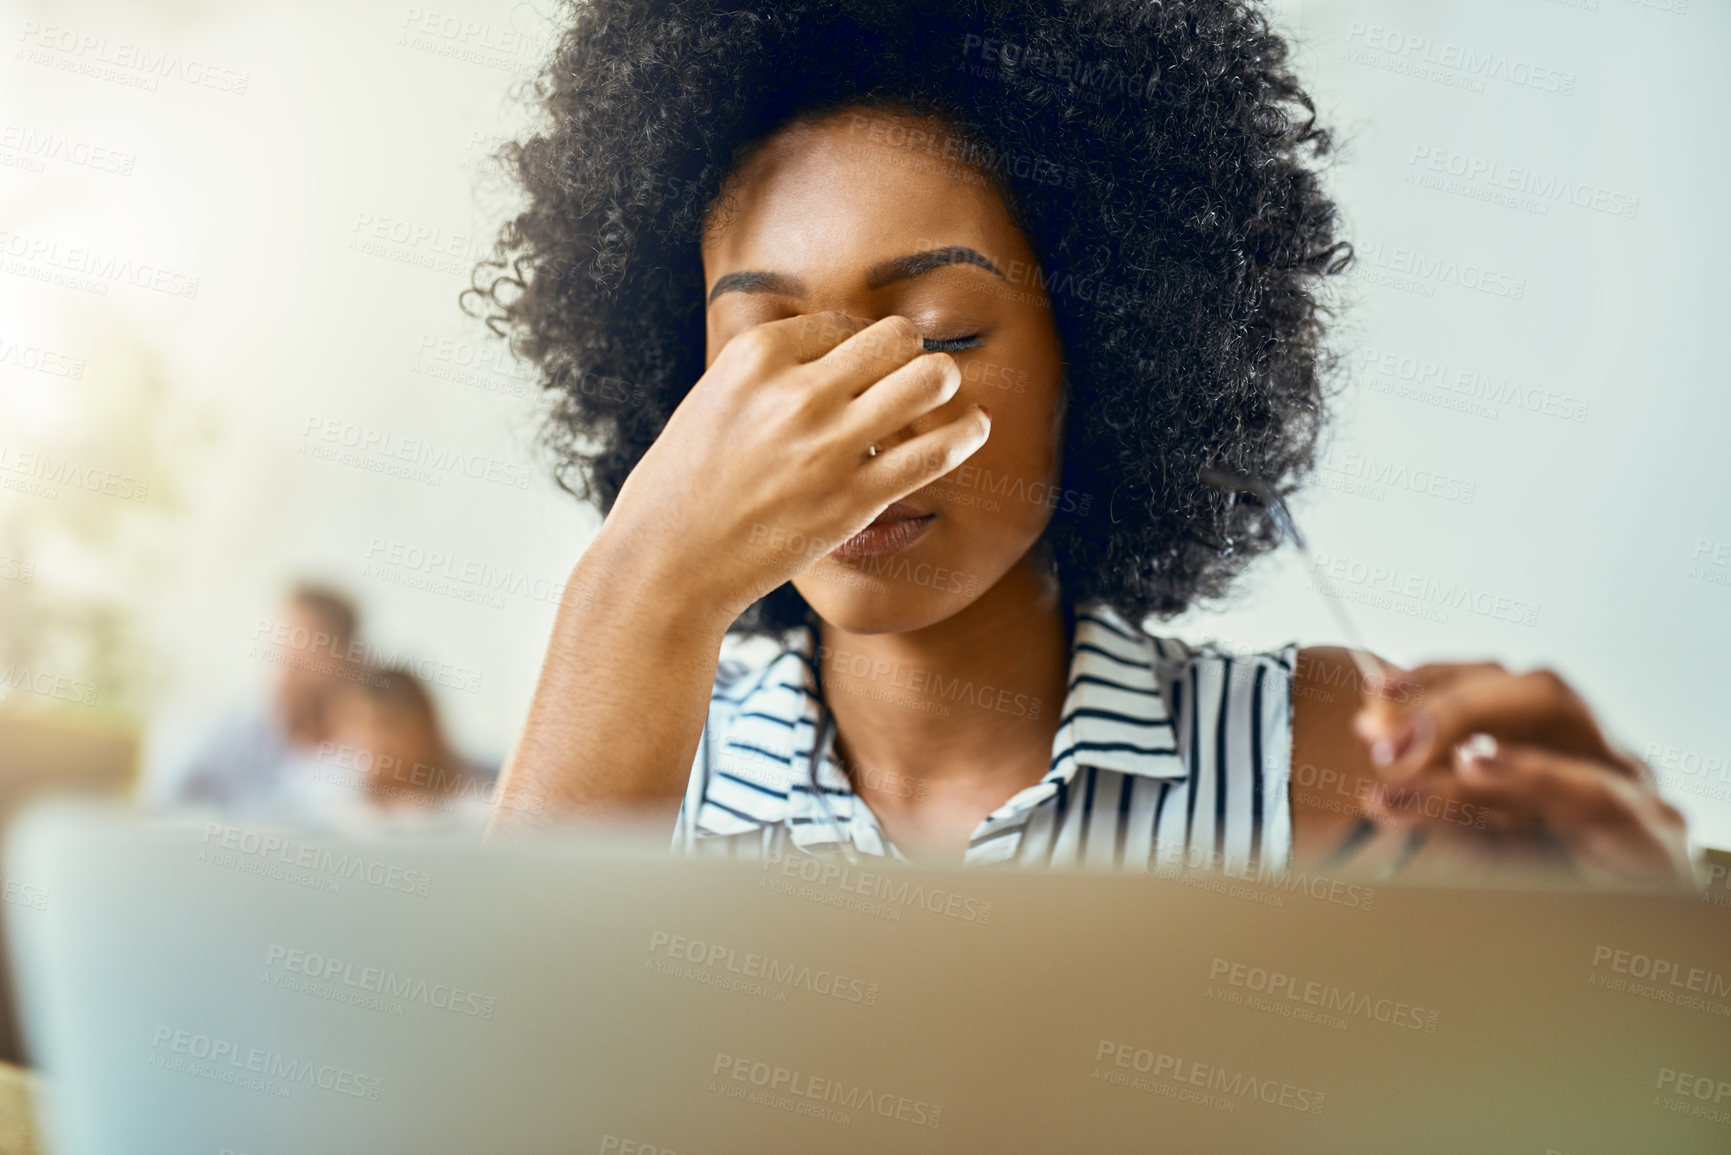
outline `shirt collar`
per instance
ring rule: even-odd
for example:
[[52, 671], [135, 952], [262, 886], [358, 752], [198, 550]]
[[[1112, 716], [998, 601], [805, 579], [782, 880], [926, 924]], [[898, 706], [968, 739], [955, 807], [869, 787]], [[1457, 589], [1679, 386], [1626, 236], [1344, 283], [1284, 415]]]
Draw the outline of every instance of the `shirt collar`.
[[1091, 766], [1123, 773], [1162, 779], [1187, 778], [1188, 770], [1178, 752], [1170, 702], [1188, 650], [1180, 644], [1154, 638], [1131, 627], [1116, 611], [1101, 602], [1078, 607], [1062, 723], [1054, 742], [1054, 774], [1071, 762], [1066, 781], [1076, 766]]
[[[1067, 787], [1081, 767], [1088, 766], [1157, 779], [1183, 779], [1188, 772], [1177, 750], [1170, 701], [1175, 701], [1183, 660], [1191, 655], [1181, 644], [1151, 638], [1129, 626], [1117, 612], [1101, 602], [1077, 607], [1068, 679], [1049, 770], [1042, 780], [1009, 799], [983, 822], [975, 841], [1007, 826], [1025, 822], [1035, 807]], [[868, 806], [858, 799], [833, 757], [833, 724], [826, 728], [814, 789], [810, 759], [818, 738], [821, 699], [814, 666], [817, 639], [811, 626], [800, 626], [739, 705], [723, 735], [727, 772], [783, 799], [759, 810], [763, 822], [784, 821], [792, 843], [804, 849], [849, 842], [866, 853], [883, 854], [887, 843]], [[787, 727], [792, 741], [773, 749], [745, 741], [739, 734], [744, 719], [772, 719]]]

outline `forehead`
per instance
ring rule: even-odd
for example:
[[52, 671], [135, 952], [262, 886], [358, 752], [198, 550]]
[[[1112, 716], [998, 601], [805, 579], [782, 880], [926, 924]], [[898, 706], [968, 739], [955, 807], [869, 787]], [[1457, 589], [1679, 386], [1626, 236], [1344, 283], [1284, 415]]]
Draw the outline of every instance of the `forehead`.
[[824, 264], [864, 262], [952, 244], [971, 245], [991, 255], [1015, 246], [1019, 235], [998, 190], [978, 167], [966, 161], [967, 146], [938, 119], [851, 109], [816, 122], [798, 124], [767, 140], [732, 176], [703, 245], [704, 264], [711, 272], [745, 267], [791, 269]]

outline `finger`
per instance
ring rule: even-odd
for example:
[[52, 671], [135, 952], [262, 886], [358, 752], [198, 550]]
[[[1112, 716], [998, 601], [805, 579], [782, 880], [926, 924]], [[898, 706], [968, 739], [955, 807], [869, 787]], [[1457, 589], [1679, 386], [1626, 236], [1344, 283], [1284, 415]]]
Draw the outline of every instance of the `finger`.
[[1410, 780], [1399, 782], [1382, 782], [1359, 797], [1368, 816], [1393, 824], [1457, 824], [1487, 831], [1511, 832], [1530, 831], [1544, 825], [1529, 807], [1506, 801], [1501, 806], [1482, 796], [1462, 777], [1454, 766], [1428, 769]]
[[1443, 832], [1465, 838], [1495, 838], [1518, 841], [1539, 836], [1545, 828], [1531, 818], [1452, 798], [1450, 789], [1445, 787], [1435, 792], [1421, 790], [1399, 802], [1385, 800], [1366, 802], [1363, 806], [1363, 814], [1379, 826], [1398, 828], [1424, 828], [1431, 832]]
[[1395, 756], [1382, 766], [1389, 779], [1405, 779], [1434, 763], [1449, 763], [1454, 748], [1476, 734], [1487, 734], [1502, 742], [1542, 744], [1560, 752], [1598, 760], [1610, 754], [1588, 710], [1562, 679], [1546, 670], [1517, 675], [1495, 667], [1472, 670], [1444, 683], [1407, 717], [1404, 729], [1398, 724], [1384, 735]]
[[791, 317], [755, 325], [732, 337], [717, 355], [757, 363], [759, 376], [766, 375], [768, 370], [816, 361], [868, 327], [871, 322], [839, 311], [828, 311]]
[[1406, 670], [1382, 659], [1376, 659], [1383, 670], [1378, 677], [1364, 679], [1364, 702], [1353, 721], [1354, 729], [1371, 750], [1373, 762], [1385, 766], [1406, 748], [1411, 739], [1410, 728], [1414, 712], [1430, 694], [1465, 677], [1505, 671], [1497, 663], [1429, 663]]
[[861, 474], [873, 488], [873, 497], [885, 504], [902, 498], [956, 468], [984, 444], [990, 432], [991, 418], [984, 406], [974, 404], [954, 419], [938, 427], [919, 434], [867, 461]]
[[849, 407], [849, 420], [862, 446], [881, 441], [926, 413], [948, 402], [961, 387], [962, 374], [953, 356], [940, 352], [919, 356], [870, 385]]
[[1540, 817], [1555, 830], [1566, 826], [1603, 825], [1632, 821], [1643, 806], [1642, 791], [1601, 763], [1535, 746], [1500, 744], [1493, 750], [1481, 747], [1463, 751], [1456, 759], [1460, 795], [1499, 809], [1523, 811]]
[[1426, 826], [1436, 829], [1451, 829], [1483, 833], [1519, 834], [1533, 829], [1537, 824], [1527, 815], [1500, 811], [1467, 797], [1457, 777], [1451, 772], [1432, 772], [1424, 775], [1416, 782], [1398, 785], [1378, 783], [1375, 788], [1359, 795], [1359, 803], [1367, 817], [1385, 826]]
[[[1372, 654], [1380, 673], [1363, 676], [1362, 704], [1352, 720], [1354, 730], [1369, 749], [1373, 763], [1380, 768], [1386, 767], [1410, 745], [1415, 714], [1432, 692], [1465, 676], [1502, 670], [1496, 663], [1431, 663], [1410, 669], [1405, 669]], [[1420, 721], [1421, 728], [1428, 723]]]
[[871, 327], [872, 321], [838, 311], [826, 311], [788, 319], [793, 341], [793, 356], [797, 362], [806, 363], [820, 359]]
[[1527, 811], [1540, 819], [1545, 827], [1582, 865], [1624, 877], [1688, 877], [1690, 869], [1682, 817], [1673, 807], [1603, 763], [1536, 747], [1506, 745], [1461, 760], [1457, 776], [1466, 795], [1489, 806]]
[[1393, 737], [1410, 732], [1410, 719], [1418, 700], [1412, 694], [1408, 685], [1389, 673], [1385, 673], [1380, 679], [1365, 678], [1358, 708], [1353, 715], [1351, 723], [1354, 731], [1370, 750], [1373, 763], [1379, 766], [1387, 765], [1401, 751], [1394, 744]]
[[[1412, 673], [1374, 655], [1369, 655], [1379, 672], [1362, 674], [1363, 691], [1358, 708], [1351, 717], [1352, 729], [1366, 747], [1370, 761], [1383, 783], [1396, 779], [1388, 769], [1411, 743], [1414, 732], [1423, 733], [1429, 722], [1416, 712], [1424, 702], [1427, 686], [1436, 680], [1431, 676], [1411, 677]], [[1416, 776], [1404, 768], [1399, 777], [1409, 779]], [[1437, 668], [1433, 666], [1426, 672], [1433, 675]]]
[[[925, 353], [924, 341], [917, 327], [906, 317], [891, 314], [847, 336], [814, 360], [805, 371], [818, 391], [843, 399], [857, 398], [882, 378]], [[825, 325], [823, 339], [827, 339], [829, 330]]]

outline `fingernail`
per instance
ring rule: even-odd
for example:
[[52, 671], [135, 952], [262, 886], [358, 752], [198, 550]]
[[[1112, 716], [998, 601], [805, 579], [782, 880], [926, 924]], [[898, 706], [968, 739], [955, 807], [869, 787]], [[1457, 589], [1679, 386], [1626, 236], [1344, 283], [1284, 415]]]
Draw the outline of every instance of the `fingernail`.
[[1396, 760], [1410, 744], [1413, 732], [1411, 723], [1403, 720], [1395, 723], [1372, 743], [1370, 753], [1373, 763], [1379, 767], [1386, 767]]
[[1479, 775], [1488, 774], [1500, 767], [1497, 760], [1498, 744], [1493, 736], [1478, 732], [1456, 746], [1455, 751], [1458, 769], [1465, 773]]
[[1495, 757], [1499, 749], [1499, 744], [1493, 735], [1479, 731], [1469, 736], [1458, 748], [1464, 756], [1489, 759]]

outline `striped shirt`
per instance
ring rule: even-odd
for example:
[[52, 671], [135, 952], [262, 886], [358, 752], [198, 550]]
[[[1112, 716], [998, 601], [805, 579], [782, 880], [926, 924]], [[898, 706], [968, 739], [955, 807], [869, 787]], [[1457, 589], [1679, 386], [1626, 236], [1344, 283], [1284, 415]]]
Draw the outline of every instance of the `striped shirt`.
[[[1069, 674], [1048, 774], [989, 813], [971, 835], [963, 864], [1145, 871], [1190, 868], [1283, 871], [1290, 862], [1291, 818], [1288, 801], [1292, 675], [1297, 644], [1267, 653], [1237, 655], [1141, 633], [1103, 602], [1077, 608]], [[674, 835], [675, 852], [753, 857], [772, 854], [842, 852], [903, 858], [835, 761], [833, 720], [819, 692], [813, 630], [802, 626], [791, 633], [792, 644], [758, 668], [730, 659], [719, 664], [708, 714]]]

